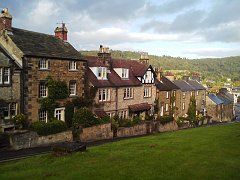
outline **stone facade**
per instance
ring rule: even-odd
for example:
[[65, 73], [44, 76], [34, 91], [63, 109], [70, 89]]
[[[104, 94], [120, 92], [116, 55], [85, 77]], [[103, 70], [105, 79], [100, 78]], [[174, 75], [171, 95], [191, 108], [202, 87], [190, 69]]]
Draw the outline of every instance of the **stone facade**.
[[163, 125], [159, 123], [158, 128], [158, 132], [165, 132], [178, 130], [178, 126], [176, 122], [177, 121], [173, 121], [168, 123], [167, 123]]
[[191, 96], [193, 92], [191, 91], [180, 91], [180, 90], [176, 92], [176, 105], [177, 109], [178, 109], [176, 113], [177, 113], [177, 117], [187, 116], [186, 115], [188, 110], [191, 97]]
[[196, 109], [198, 112], [203, 111], [204, 107], [205, 109], [206, 103], [206, 90], [199, 90], [195, 91], [196, 106]]
[[[84, 81], [85, 63], [81, 61], [77, 61], [77, 70], [73, 71], [69, 70], [69, 64], [70, 60], [49, 59], [49, 69], [43, 70], [39, 69], [38, 64], [40, 59], [36, 58], [26, 58], [24, 64], [24, 81], [25, 79], [24, 88], [24, 95], [25, 93], [24, 100], [25, 105], [24, 108], [25, 112], [28, 116], [28, 120], [31, 122], [37, 121], [39, 116], [38, 113], [40, 109], [39, 99], [39, 85], [41, 81], [46, 81], [49, 76], [54, 80], [58, 80], [65, 81], [68, 86], [70, 81], [75, 81], [76, 83], [76, 95], [78, 96], [82, 96], [84, 92]], [[59, 107], [64, 107], [64, 103], [69, 99], [58, 101], [59, 105]], [[70, 99], [71, 97], [68, 98]]]

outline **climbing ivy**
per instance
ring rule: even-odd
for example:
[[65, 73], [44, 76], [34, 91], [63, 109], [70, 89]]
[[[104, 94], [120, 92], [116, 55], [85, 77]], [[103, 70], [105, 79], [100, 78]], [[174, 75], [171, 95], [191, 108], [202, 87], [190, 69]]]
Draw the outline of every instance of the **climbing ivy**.
[[190, 100], [190, 102], [187, 114], [188, 114], [188, 118], [192, 121], [195, 121], [196, 119], [196, 100], [194, 96], [192, 96]]
[[69, 94], [68, 90], [68, 86], [67, 86], [66, 82], [58, 80], [53, 80], [50, 76], [47, 81], [47, 84], [46, 84], [48, 88], [48, 97], [55, 100], [59, 99], [63, 99], [67, 98]]

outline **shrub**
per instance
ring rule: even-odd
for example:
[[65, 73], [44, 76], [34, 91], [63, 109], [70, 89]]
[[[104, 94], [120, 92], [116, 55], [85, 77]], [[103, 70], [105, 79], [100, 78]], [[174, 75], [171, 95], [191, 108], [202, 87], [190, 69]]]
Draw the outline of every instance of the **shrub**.
[[72, 102], [68, 101], [65, 105], [65, 122], [68, 128], [72, 127], [73, 121], [72, 123], [73, 119], [74, 109], [74, 104]]
[[190, 119], [187, 117], [178, 117], [177, 121], [176, 121], [179, 127], [181, 127], [187, 122], [185, 121], [190, 122]]
[[83, 127], [89, 127], [93, 126], [97, 124], [100, 124], [100, 122], [89, 109], [85, 108], [81, 108], [75, 112], [73, 116], [73, 126], [76, 128], [80, 126], [81, 125]]
[[21, 113], [22, 114], [16, 114], [18, 115], [14, 116], [13, 120], [15, 125], [22, 125], [25, 129], [27, 127], [27, 123], [25, 115]]
[[175, 119], [171, 116], [160, 116], [158, 119], [160, 123], [164, 125], [165, 124], [173, 121]]
[[147, 114], [146, 113], [145, 119], [146, 121], [150, 121], [154, 119], [154, 116], [153, 115], [151, 116]]
[[35, 131], [40, 135], [47, 135], [54, 134], [67, 130], [67, 126], [65, 122], [55, 119], [51, 119], [50, 121], [46, 123], [47, 122], [43, 122], [39, 121], [35, 122], [31, 125], [31, 130]]
[[100, 119], [99, 118], [99, 123], [102, 124], [108, 123], [111, 122], [110, 117], [108, 116], [106, 116], [104, 117]]

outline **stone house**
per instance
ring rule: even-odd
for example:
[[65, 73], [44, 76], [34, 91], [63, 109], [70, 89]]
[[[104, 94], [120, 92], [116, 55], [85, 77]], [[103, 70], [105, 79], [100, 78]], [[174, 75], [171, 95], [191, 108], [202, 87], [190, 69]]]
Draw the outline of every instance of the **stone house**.
[[191, 97], [195, 95], [194, 94], [195, 89], [189, 84], [186, 81], [182, 80], [174, 80], [173, 83], [180, 88], [180, 92], [178, 93], [176, 93], [176, 107], [178, 107], [178, 117], [186, 117], [189, 107]]
[[[0, 17], [0, 44], [5, 54], [10, 54], [13, 61], [18, 65], [21, 72], [20, 75], [20, 89], [16, 94], [20, 92], [21, 96], [20, 105], [21, 112], [25, 114], [30, 122], [41, 120], [42, 121], [48, 121], [48, 110], [42, 109], [39, 99], [48, 97], [48, 88], [46, 84], [46, 81], [49, 76], [55, 80], [60, 80], [65, 82], [69, 88], [69, 95], [68, 99], [78, 96], [82, 96], [84, 92], [85, 61], [77, 50], [72, 47], [70, 43], [67, 42], [67, 29], [64, 23], [62, 23], [62, 27], [57, 27], [55, 30], [55, 35], [50, 35], [12, 27], [12, 17], [6, 8], [4, 9]], [[54, 116], [60, 120], [65, 120], [65, 111], [64, 104], [67, 99], [57, 101], [58, 106], [54, 109]]]
[[142, 56], [139, 61], [134, 60], [112, 59], [108, 48], [100, 46], [98, 56], [86, 56], [87, 61], [88, 65], [86, 74], [88, 82], [89, 88], [96, 88], [96, 94], [94, 100], [97, 105], [94, 110], [96, 115], [100, 117], [103, 116], [108, 115], [111, 117], [117, 115], [122, 118], [131, 118], [137, 115], [140, 116], [144, 119], [146, 114], [152, 115], [154, 112], [154, 103], [156, 95], [156, 88], [154, 83], [155, 79], [155, 73], [152, 67], [148, 64], [149, 60], [146, 56]]
[[157, 76], [157, 78], [155, 82], [157, 91], [156, 96], [156, 101], [158, 109], [158, 115], [162, 116], [165, 115], [169, 115], [175, 117], [173, 118], [177, 118], [178, 114], [178, 109], [176, 106], [176, 97], [180, 92], [180, 88], [176, 86], [173, 82], [166, 77], [162, 75], [162, 72], [158, 69], [157, 68], [155, 69]]

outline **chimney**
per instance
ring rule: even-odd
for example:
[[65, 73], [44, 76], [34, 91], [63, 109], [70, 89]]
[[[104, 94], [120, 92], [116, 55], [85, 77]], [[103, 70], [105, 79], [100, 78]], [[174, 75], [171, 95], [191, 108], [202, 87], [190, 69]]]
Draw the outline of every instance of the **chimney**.
[[189, 81], [189, 76], [187, 75], [185, 75], [182, 77], [182, 81], [183, 80], [187, 82]]
[[162, 80], [163, 72], [162, 68], [155, 68], [155, 72], [157, 77], [156, 76], [157, 80], [161, 81]]
[[149, 60], [148, 53], [141, 53], [141, 55], [139, 61], [144, 64], [149, 65]]
[[165, 77], [167, 77], [170, 81], [174, 81], [175, 79], [174, 74], [171, 72], [169, 71], [165, 73]]
[[62, 25], [62, 27], [56, 27], [55, 32], [54, 30], [55, 34], [55, 38], [56, 37], [63, 40], [63, 41], [67, 41], [67, 35], [68, 31], [65, 25], [65, 23], [61, 23]]
[[7, 30], [8, 32], [12, 32], [12, 15], [9, 13], [8, 8], [4, 8], [1, 12], [0, 19], [0, 30]]
[[201, 78], [199, 74], [200, 73], [194, 73], [191, 78], [193, 80], [197, 80], [195, 81], [201, 82]]
[[98, 56], [98, 59], [104, 63], [106, 65], [110, 66], [111, 56], [111, 54], [109, 50], [109, 47], [103, 47], [103, 45], [100, 45]]

